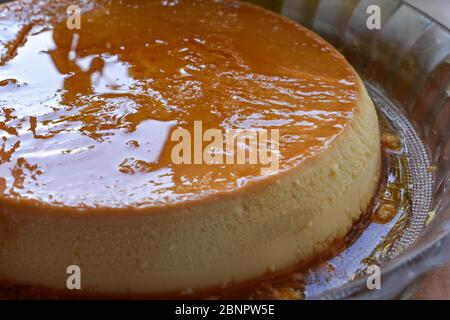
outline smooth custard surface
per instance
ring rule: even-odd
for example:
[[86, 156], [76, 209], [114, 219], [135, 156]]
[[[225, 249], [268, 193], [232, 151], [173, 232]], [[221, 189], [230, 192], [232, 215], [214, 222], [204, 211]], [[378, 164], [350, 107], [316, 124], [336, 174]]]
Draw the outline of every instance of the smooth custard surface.
[[324, 151], [352, 120], [357, 107], [359, 86], [356, 74], [338, 52], [311, 32], [282, 17], [248, 4], [234, 1], [81, 1], [81, 29], [70, 30], [66, 24], [66, 9], [73, 1], [29, 1], [26, 5], [16, 1], [0, 8], [0, 194], [6, 199], [28, 199], [55, 206], [120, 208], [129, 207], [155, 207], [204, 198], [214, 194], [238, 190], [260, 179], [260, 165], [174, 165], [170, 157], [173, 144], [168, 137], [175, 128], [192, 129], [193, 121], [203, 121], [203, 128], [232, 129], [280, 129], [280, 171], [285, 171]]

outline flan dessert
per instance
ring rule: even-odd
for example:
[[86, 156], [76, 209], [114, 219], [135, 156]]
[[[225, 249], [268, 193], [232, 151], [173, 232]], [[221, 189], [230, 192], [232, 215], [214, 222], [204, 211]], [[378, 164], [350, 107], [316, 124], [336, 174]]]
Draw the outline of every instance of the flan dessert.
[[[118, 1], [85, 0], [35, 1], [13, 1], [0, 7], [0, 285], [22, 285], [70, 293], [67, 284], [69, 266], [77, 266], [81, 272], [81, 295], [151, 297], [193, 293], [242, 283], [316, 259], [329, 250], [334, 242], [343, 239], [370, 204], [376, 190], [380, 173], [380, 145], [377, 115], [362, 81], [342, 55], [319, 36], [288, 19], [245, 2], [204, 0]], [[235, 141], [240, 132], [256, 133]], [[252, 146], [259, 149], [252, 156]]]

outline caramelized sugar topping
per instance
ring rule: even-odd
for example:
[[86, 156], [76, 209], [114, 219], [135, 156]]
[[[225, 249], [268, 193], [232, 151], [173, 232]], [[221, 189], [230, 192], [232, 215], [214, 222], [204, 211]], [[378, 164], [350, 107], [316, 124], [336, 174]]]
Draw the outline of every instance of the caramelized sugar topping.
[[4, 197], [37, 200], [48, 204], [78, 207], [143, 207], [168, 205], [187, 200], [197, 200], [214, 194], [236, 190], [261, 179], [261, 165], [175, 165], [170, 156], [175, 143], [169, 140], [175, 128], [184, 128], [192, 132], [194, 121], [202, 121], [203, 129], [279, 129], [280, 171], [288, 170], [325, 149], [337, 137], [352, 118], [357, 104], [358, 88], [356, 77], [349, 65], [332, 47], [310, 32], [286, 19], [248, 4], [231, 1], [81, 1], [81, 29], [70, 30], [66, 25], [67, 7], [75, 1], [38, 1], [26, 3], [17, 2], [0, 7], [0, 192]]

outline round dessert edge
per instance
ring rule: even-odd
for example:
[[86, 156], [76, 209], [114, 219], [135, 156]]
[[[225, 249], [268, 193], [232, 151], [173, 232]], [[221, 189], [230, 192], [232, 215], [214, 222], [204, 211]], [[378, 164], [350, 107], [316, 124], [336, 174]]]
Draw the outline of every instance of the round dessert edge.
[[[161, 293], [181, 291], [186, 288], [201, 289], [217, 286], [225, 283], [244, 281], [268, 272], [286, 268], [299, 262], [313, 259], [334, 240], [344, 238], [353, 223], [369, 205], [377, 187], [380, 170], [379, 138], [375, 110], [365, 90], [362, 86], [363, 97], [360, 110], [349, 127], [324, 154], [315, 159], [314, 165], [303, 166], [299, 172], [286, 175], [276, 183], [268, 186], [264, 192], [245, 193], [231, 200], [191, 207], [176, 214], [160, 215], [148, 215], [112, 217], [106, 221], [95, 216], [81, 216], [77, 217], [31, 214], [27, 212], [3, 212], [0, 224], [5, 231], [0, 234], [0, 241], [8, 253], [8, 259], [0, 259], [0, 273], [3, 279], [14, 279], [21, 283], [58, 288], [65, 284], [65, 267], [76, 262], [85, 266], [83, 276], [85, 291], [102, 294], [121, 293], [157, 295]], [[350, 172], [341, 171], [340, 166], [350, 162], [355, 165]], [[158, 265], [152, 267], [152, 257], [158, 257]], [[15, 243], [21, 243], [21, 250], [12, 250]], [[33, 265], [33, 270], [24, 266]], [[328, 204], [321, 208], [317, 204]]]
[[[360, 92], [354, 116], [335, 139], [323, 150], [298, 166], [231, 192], [220, 193], [205, 199], [180, 203], [170, 207], [130, 208], [90, 208], [83, 210], [78, 208], [53, 206], [30, 200], [1, 198], [2, 208], [0, 215], [0, 282], [22, 283], [38, 288], [51, 288], [64, 291], [67, 276], [66, 267], [73, 264], [80, 265], [83, 271], [83, 289], [80, 295], [107, 296], [113, 295], [154, 296], [189, 290], [199, 290], [246, 281], [268, 273], [285, 269], [300, 262], [306, 263], [322, 255], [334, 241], [342, 240], [370, 204], [378, 184], [381, 162], [378, 124], [375, 109], [362, 82], [353, 70]], [[340, 54], [334, 49], [333, 54]]]

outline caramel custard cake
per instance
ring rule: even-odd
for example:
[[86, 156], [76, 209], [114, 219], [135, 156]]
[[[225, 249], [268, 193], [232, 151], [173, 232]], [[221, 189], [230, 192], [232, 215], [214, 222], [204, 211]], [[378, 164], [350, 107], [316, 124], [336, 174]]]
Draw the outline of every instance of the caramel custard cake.
[[[316, 258], [328, 250], [333, 242], [344, 238], [369, 205], [375, 192], [380, 171], [380, 148], [377, 114], [361, 80], [343, 56], [318, 36], [290, 20], [250, 4], [236, 1], [189, 1], [185, 0], [143, 1], [32, 1], [13, 1], [0, 7], [0, 282], [67, 291], [68, 267], [75, 265], [81, 269], [81, 294], [153, 296], [195, 292], [254, 279]], [[266, 173], [261, 163], [214, 163], [173, 161], [173, 150], [178, 145], [172, 134], [179, 129], [192, 133], [197, 122], [205, 129], [278, 130], [279, 140], [269, 134], [267, 139], [276, 146], [277, 169]]]

